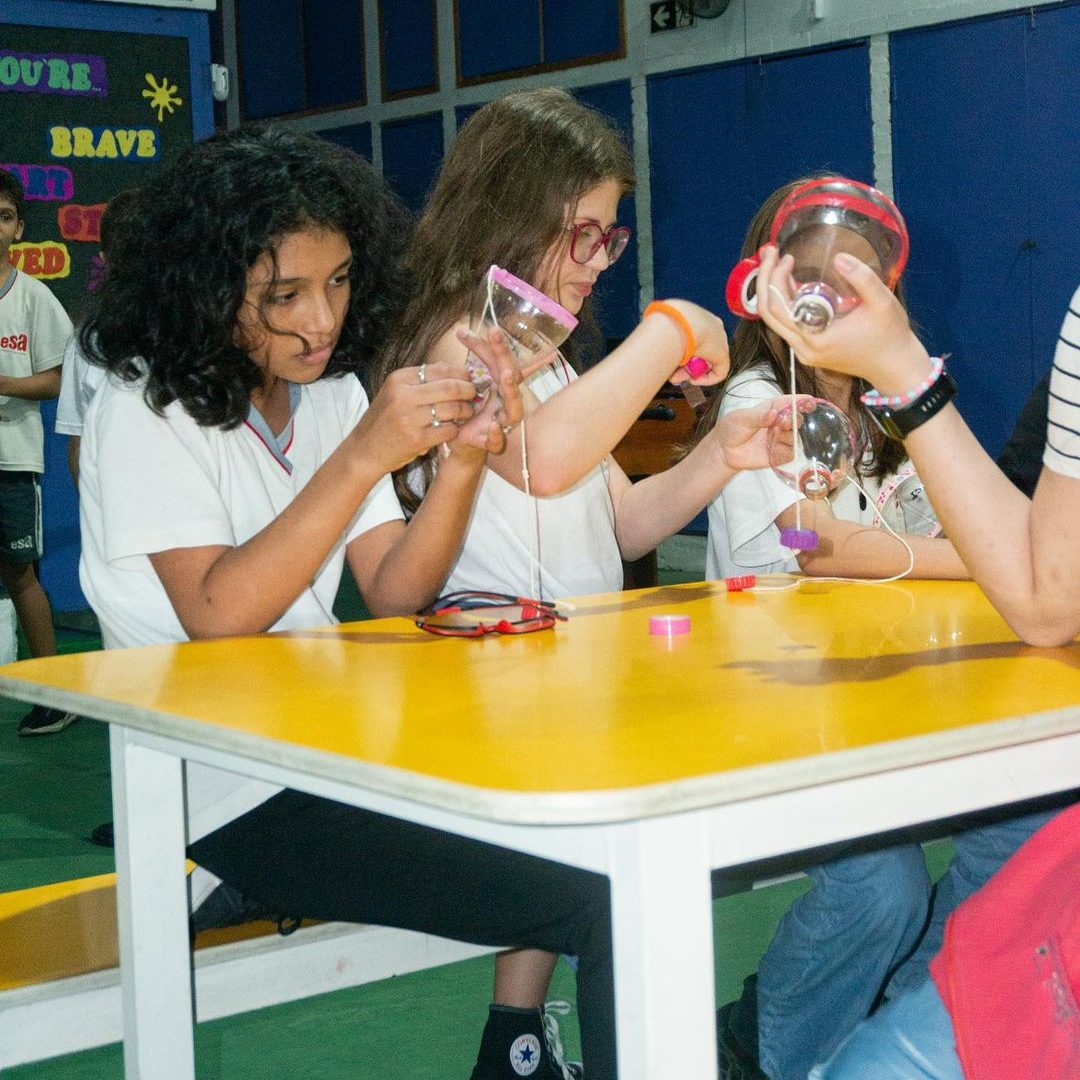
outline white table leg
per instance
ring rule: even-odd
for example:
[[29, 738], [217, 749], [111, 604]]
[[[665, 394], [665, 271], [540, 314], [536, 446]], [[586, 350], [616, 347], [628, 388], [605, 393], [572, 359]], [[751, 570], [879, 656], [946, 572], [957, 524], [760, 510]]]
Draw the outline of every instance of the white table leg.
[[113, 724], [110, 730], [119, 936], [124, 1044], [125, 1080], [194, 1080], [192, 984], [184, 858], [185, 831], [182, 762], [176, 757], [138, 745], [127, 730]]
[[706, 829], [699, 819], [678, 817], [643, 820], [614, 830], [610, 855], [619, 1080], [655, 1080], [659, 1077], [677, 1077], [681, 1080], [717, 1080], [712, 905]]

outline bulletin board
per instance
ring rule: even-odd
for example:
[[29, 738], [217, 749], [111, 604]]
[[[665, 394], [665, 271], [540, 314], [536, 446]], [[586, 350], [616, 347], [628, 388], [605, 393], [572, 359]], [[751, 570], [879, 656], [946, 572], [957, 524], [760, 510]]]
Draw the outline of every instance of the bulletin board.
[[[0, 166], [16, 173], [24, 185], [26, 229], [15, 255], [21, 268], [47, 283], [77, 322], [83, 313], [88, 292], [100, 272], [98, 232], [101, 210], [114, 193], [142, 182], [181, 148], [212, 133], [214, 124], [210, 80], [210, 25], [208, 12], [75, 0], [3, 0], [3, 20], [0, 24]], [[55, 401], [40, 406], [45, 429], [45, 471], [42, 481], [45, 550], [38, 570], [55, 612], [80, 611], [88, 607], [77, 577], [80, 547], [77, 497], [66, 466], [67, 439], [54, 433]]]
[[95, 30], [9, 25], [0, 32], [0, 107], [5, 117], [0, 166], [21, 179], [26, 198], [23, 242], [12, 247], [11, 258], [17, 268], [47, 283], [75, 319], [101, 271], [98, 226], [105, 203], [117, 191], [144, 181], [161, 162], [193, 140], [189, 52], [187, 38]]

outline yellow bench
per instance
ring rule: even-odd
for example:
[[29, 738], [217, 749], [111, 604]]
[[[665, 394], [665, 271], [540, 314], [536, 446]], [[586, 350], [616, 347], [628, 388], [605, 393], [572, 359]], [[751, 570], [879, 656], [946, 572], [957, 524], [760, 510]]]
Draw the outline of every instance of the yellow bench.
[[[117, 956], [115, 875], [110, 873], [0, 894], [0, 1069], [114, 1042], [121, 1038], [120, 990]], [[208, 1020], [482, 955], [494, 950], [401, 930], [336, 923], [306, 925], [285, 938], [268, 921], [204, 933], [198, 936], [194, 957], [197, 1020]]]

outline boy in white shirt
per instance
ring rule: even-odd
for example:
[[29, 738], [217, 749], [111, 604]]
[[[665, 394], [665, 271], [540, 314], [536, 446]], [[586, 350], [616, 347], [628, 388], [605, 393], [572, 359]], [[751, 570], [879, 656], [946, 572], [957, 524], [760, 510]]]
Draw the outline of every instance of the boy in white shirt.
[[[78, 458], [87, 409], [96, 390], [105, 380], [105, 369], [87, 362], [77, 334], [69, 340], [63, 355], [61, 387], [57, 405], [55, 432], [68, 437], [68, 463], [71, 474], [77, 490], [79, 481]], [[128, 226], [134, 222], [138, 213], [138, 188], [127, 188], [111, 198], [100, 220], [100, 257], [106, 269]]]
[[[0, 579], [10, 596], [32, 656], [55, 655], [56, 647], [49, 602], [34, 569], [42, 553], [41, 498], [39, 476], [44, 470], [44, 437], [39, 401], [57, 398], [60, 388], [62, 353], [74, 330], [66, 312], [44, 284], [15, 269], [8, 257], [11, 245], [22, 239], [24, 193], [18, 177], [0, 169]], [[35, 705], [19, 724], [19, 736], [54, 733], [76, 721], [77, 715]]]

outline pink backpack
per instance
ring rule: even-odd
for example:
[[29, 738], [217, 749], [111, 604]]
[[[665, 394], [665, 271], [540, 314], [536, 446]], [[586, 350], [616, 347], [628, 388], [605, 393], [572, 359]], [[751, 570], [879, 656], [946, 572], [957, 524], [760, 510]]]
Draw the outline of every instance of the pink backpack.
[[931, 974], [953, 1021], [958, 1052], [966, 1080], [1080, 1080], [1080, 803], [1061, 813], [1033, 835], [987, 884], [956, 909], [948, 921], [943, 948], [931, 965]]

